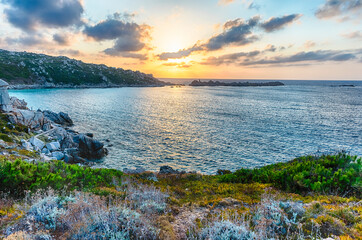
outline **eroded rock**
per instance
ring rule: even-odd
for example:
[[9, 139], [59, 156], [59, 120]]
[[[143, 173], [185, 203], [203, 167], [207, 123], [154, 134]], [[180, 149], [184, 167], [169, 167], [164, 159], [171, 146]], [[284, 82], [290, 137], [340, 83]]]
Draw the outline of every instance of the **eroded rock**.
[[72, 120], [67, 113], [61, 112], [57, 113], [47, 110], [43, 111], [43, 112], [46, 118], [55, 123], [66, 126], [71, 126], [73, 125], [73, 121]]

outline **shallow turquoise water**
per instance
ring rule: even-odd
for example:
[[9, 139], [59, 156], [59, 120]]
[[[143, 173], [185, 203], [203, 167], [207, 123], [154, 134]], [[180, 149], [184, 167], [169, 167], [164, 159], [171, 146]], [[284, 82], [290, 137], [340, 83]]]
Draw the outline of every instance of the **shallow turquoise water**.
[[301, 155], [319, 152], [331, 152], [343, 149], [362, 156], [362, 87], [332, 87], [328, 84], [320, 85], [289, 85], [278, 87], [239, 88], [235, 87], [129, 88], [107, 89], [51, 89], [10, 91], [10, 95], [26, 100], [33, 109], [47, 109], [68, 112], [75, 123], [75, 130], [95, 133], [95, 137], [101, 140], [109, 139], [113, 147], [108, 147], [111, 153], [98, 165], [120, 169], [141, 166], [150, 170], [158, 170], [160, 166], [166, 164], [183, 170], [194, 170], [204, 173], [215, 173], [217, 169], [228, 169], [233, 170], [243, 167], [253, 167], [288, 160]]

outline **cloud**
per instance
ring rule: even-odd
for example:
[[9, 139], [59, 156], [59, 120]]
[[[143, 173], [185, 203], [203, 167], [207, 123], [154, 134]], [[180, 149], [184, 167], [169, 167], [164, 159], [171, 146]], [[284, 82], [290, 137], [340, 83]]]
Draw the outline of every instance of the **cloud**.
[[301, 52], [291, 55], [287, 56], [263, 57], [271, 49], [277, 49], [273, 46], [273, 48], [267, 47], [262, 51], [242, 52], [230, 54], [222, 55], [218, 57], [210, 57], [200, 64], [207, 65], [213, 65], [232, 64], [246, 66], [270, 65], [287, 66], [294, 66], [298, 64], [308, 65], [309, 62], [321, 62], [332, 61], [339, 62], [352, 60], [357, 59], [359, 55], [362, 55], [362, 50], [339, 51], [331, 50], [322, 50], [305, 52]]
[[235, 0], [219, 0], [218, 4], [221, 5], [227, 5], [233, 2], [235, 2]]
[[23, 30], [28, 32], [33, 31], [40, 25], [47, 27], [59, 28], [60, 27], [66, 27], [82, 23], [81, 18], [84, 10], [80, 0], [23, 0], [25, 1], [17, 0], [0, 0], [8, 6], [8, 7], [4, 12], [7, 19], [12, 25]]
[[302, 16], [299, 14], [292, 14], [290, 15], [286, 15], [282, 17], [273, 17], [266, 21], [260, 25], [266, 32], [272, 32], [281, 29], [285, 26], [300, 18]]
[[[144, 40], [150, 38], [149, 33], [150, 26], [144, 24], [142, 25], [133, 22], [129, 22], [120, 19], [121, 14], [117, 13], [105, 20], [100, 22], [93, 26], [86, 26], [83, 32], [85, 34], [96, 41], [115, 40], [113, 48], [104, 49], [104, 53], [114, 56], [121, 56], [129, 58], [137, 58], [143, 60], [147, 59], [147, 56], [143, 54], [129, 53], [130, 52], [138, 52], [146, 47]], [[132, 17], [134, 15], [130, 15], [126, 18]]]
[[305, 62], [311, 62], [309, 61], [318, 62], [334, 61], [339, 62], [352, 60], [357, 58], [357, 55], [362, 54], [357, 51], [345, 52], [347, 51], [324, 50], [317, 50], [319, 51], [301, 52], [297, 53], [293, 55], [287, 56], [279, 56], [271, 58], [255, 60], [247, 60], [239, 63], [239, 65], [266, 65], [281, 64], [285, 64]]
[[354, 31], [356, 32], [346, 33], [348, 34], [342, 34], [343, 37], [351, 39], [362, 39], [362, 32], [358, 31]]
[[40, 35], [32, 34], [33, 35], [29, 35], [21, 36], [17, 38], [10, 38], [12, 37], [5, 38], [6, 43], [10, 45], [14, 45], [15, 44], [28, 47], [40, 45], [49, 43]]
[[53, 40], [59, 44], [62, 45], [66, 46], [70, 45], [71, 41], [71, 37], [69, 36], [71, 35], [58, 33], [53, 35]]
[[258, 37], [252, 34], [252, 29], [257, 26], [260, 18], [258, 17], [254, 17], [245, 22], [240, 19], [232, 20], [234, 21], [229, 21], [224, 24], [224, 30], [222, 33], [215, 36], [209, 39], [205, 45], [206, 49], [210, 51], [222, 49], [225, 46], [233, 44], [239, 46], [248, 44], [258, 40]]
[[108, 19], [93, 26], [88, 26], [84, 29], [84, 33], [88, 36], [98, 41], [108, 40], [112, 40], [121, 37], [125, 37], [129, 35], [140, 37], [142, 33], [148, 27], [145, 25], [139, 25], [133, 22], [125, 22], [121, 20], [117, 19]]
[[85, 55], [78, 50], [70, 49], [63, 49], [56, 52], [59, 54], [62, 55], [79, 56], [81, 56]]
[[312, 41], [308, 40], [310, 41], [306, 41], [304, 44], [304, 47], [307, 48], [312, 48], [316, 46], [316, 43]]
[[115, 42], [114, 46], [111, 48], [106, 49], [104, 52], [110, 55], [116, 55], [115, 52], [131, 52], [138, 51], [142, 50], [145, 46], [145, 43], [141, 42], [140, 36], [137, 35], [137, 33], [132, 33], [132, 34], [119, 37]]
[[166, 52], [159, 55], [158, 56], [159, 59], [162, 60], [166, 60], [170, 59], [186, 57], [190, 55], [192, 53], [196, 51], [202, 51], [203, 49], [203, 47], [196, 44], [192, 47], [187, 49], [180, 50], [177, 52]]
[[210, 57], [208, 58], [203, 62], [200, 64], [207, 65], [215, 65], [230, 64], [234, 63], [238, 60], [243, 57], [247, 57], [252, 58], [262, 53], [259, 51], [253, 51], [251, 52], [242, 52], [230, 54], [222, 55], [218, 57]]
[[129, 52], [119, 51], [113, 48], [109, 48], [109, 49], [104, 50], [104, 53], [111, 56], [120, 56], [126, 58], [132, 58], [142, 60], [146, 60], [148, 59], [147, 54], [135, 53]]
[[[269, 52], [274, 52], [278, 49], [273, 45], [269, 44], [270, 45], [267, 45], [264, 51]], [[282, 46], [281, 48], [283, 48]]]
[[326, 0], [326, 1], [315, 13], [316, 16], [321, 19], [326, 19], [336, 17], [343, 15], [354, 13], [359, 14], [361, 14], [362, 6], [362, 1], [360, 0]]
[[[260, 27], [269, 32], [279, 29], [292, 22], [299, 18], [302, 15], [296, 14], [290, 15], [278, 18], [272, 18], [263, 24], [259, 24], [260, 20], [260, 16], [256, 16], [246, 21], [239, 18], [234, 20], [227, 21], [223, 26], [223, 30], [222, 33], [217, 34], [207, 40], [202, 44], [199, 42], [193, 46], [189, 48], [183, 49], [176, 52], [166, 52], [162, 53], [158, 56], [160, 60], [167, 60], [171, 58], [180, 58], [188, 56], [194, 52], [198, 51], [202, 51], [206, 52], [219, 50], [230, 45], [235, 46], [241, 46], [249, 44], [259, 40], [259, 37], [253, 34], [253, 30], [258, 27]], [[269, 51], [277, 51], [271, 45]]]
[[251, 2], [250, 4], [249, 2], [248, 9], [250, 10], [255, 9], [256, 10], [260, 10], [261, 6], [255, 3], [256, 2]]
[[163, 66], [172, 67], [185, 68], [189, 68], [193, 66], [190, 64], [186, 64], [185, 62], [175, 63], [169, 62], [171, 63], [164, 63], [162, 64]]

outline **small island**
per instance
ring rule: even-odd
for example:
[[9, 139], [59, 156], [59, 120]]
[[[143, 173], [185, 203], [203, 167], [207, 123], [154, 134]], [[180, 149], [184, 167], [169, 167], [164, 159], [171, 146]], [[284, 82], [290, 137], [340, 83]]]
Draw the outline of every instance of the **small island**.
[[213, 81], [211, 80], [203, 82], [200, 80], [195, 80], [188, 86], [228, 86], [247, 87], [251, 87], [270, 86], [284, 86], [285, 84], [281, 82], [276, 81], [272, 82], [227, 82]]

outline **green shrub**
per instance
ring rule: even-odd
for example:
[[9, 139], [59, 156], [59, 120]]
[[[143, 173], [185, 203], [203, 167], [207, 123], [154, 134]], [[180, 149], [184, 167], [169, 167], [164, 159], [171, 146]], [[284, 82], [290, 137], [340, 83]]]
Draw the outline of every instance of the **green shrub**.
[[53, 161], [45, 163], [30, 163], [20, 160], [12, 161], [4, 160], [0, 160], [0, 191], [12, 193], [12, 195], [21, 196], [25, 190], [29, 190], [33, 191], [37, 189], [46, 188], [50, 187], [56, 190], [66, 189], [70, 191], [76, 189], [91, 190], [97, 187], [108, 187], [112, 186], [112, 182], [121, 182], [122, 172], [114, 169], [94, 169], [89, 167], [67, 164], [61, 161]]
[[219, 180], [222, 182], [245, 183], [269, 183], [284, 190], [296, 192], [304, 192], [313, 191], [321, 193], [337, 194], [346, 193], [355, 193], [361, 198], [361, 176], [362, 160], [356, 156], [352, 156], [343, 152], [335, 155], [309, 156], [301, 157], [286, 163], [279, 163], [255, 169], [241, 169], [231, 174], [219, 176]]
[[12, 138], [5, 134], [1, 133], [0, 134], [0, 139], [5, 141], [6, 142], [13, 142]]

